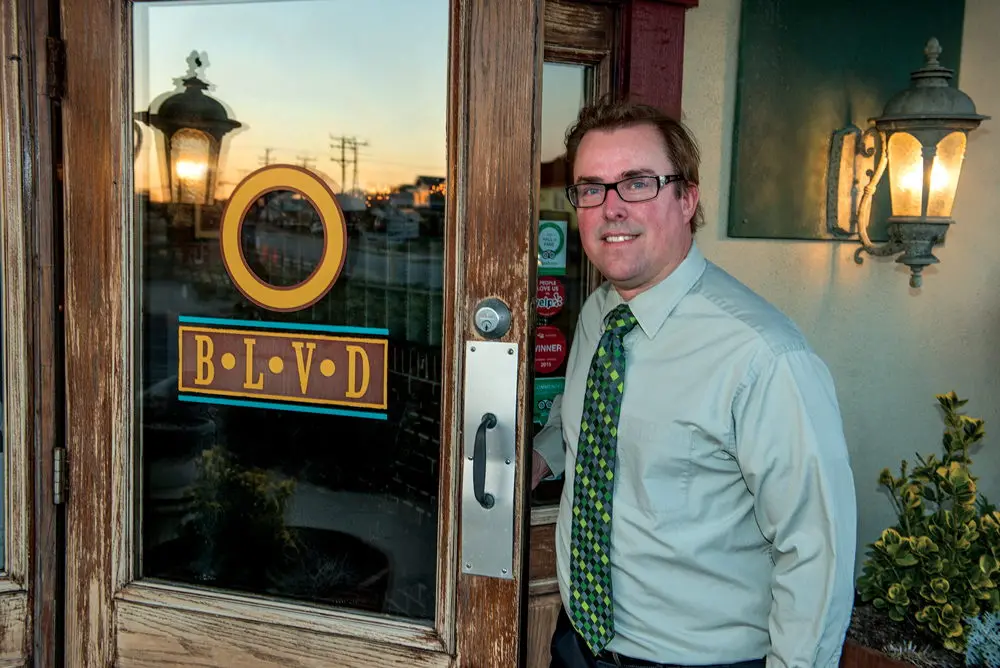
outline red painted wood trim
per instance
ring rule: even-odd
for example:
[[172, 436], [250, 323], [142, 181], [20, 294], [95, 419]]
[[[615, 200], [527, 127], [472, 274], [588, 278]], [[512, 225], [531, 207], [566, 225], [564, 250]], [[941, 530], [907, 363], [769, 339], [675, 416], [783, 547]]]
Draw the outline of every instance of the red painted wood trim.
[[674, 118], [680, 119], [683, 76], [684, 26], [686, 9], [697, 5], [697, 0], [673, 0], [667, 3], [660, 0], [632, 0], [622, 6], [620, 18], [620, 36], [622, 48], [619, 53], [616, 93], [619, 97], [659, 107]]

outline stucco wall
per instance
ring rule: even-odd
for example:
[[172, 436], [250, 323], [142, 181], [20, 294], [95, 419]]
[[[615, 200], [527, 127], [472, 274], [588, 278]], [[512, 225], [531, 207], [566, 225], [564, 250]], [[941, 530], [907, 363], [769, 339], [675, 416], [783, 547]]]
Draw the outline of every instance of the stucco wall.
[[987, 441], [974, 460], [982, 491], [1000, 503], [1000, 86], [994, 63], [1000, 59], [1000, 3], [995, 0], [967, 0], [959, 87], [974, 99], [980, 112], [994, 117], [972, 134], [954, 213], [957, 224], [950, 229], [946, 244], [936, 253], [942, 264], [926, 269], [923, 289], [910, 290], [905, 269], [890, 259], [867, 259], [861, 267], [853, 263], [854, 243], [805, 242], [729, 239], [726, 235], [737, 56], [740, 0], [704, 0], [687, 14], [683, 99], [683, 116], [703, 149], [702, 195], [708, 222], [696, 237], [705, 254], [782, 309], [801, 326], [836, 378], [859, 496], [859, 565], [866, 545], [894, 518], [885, 494], [877, 487], [878, 472], [887, 465], [895, 470], [902, 458], [912, 459], [914, 451], [937, 452], [943, 426], [933, 394], [954, 390], [970, 401], [966, 411], [987, 421]]

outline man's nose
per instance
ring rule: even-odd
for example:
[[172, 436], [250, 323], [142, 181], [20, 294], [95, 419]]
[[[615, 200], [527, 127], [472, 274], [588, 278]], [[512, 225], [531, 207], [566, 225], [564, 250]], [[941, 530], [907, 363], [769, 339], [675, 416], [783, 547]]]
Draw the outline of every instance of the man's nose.
[[625, 202], [621, 198], [619, 194], [615, 188], [609, 188], [606, 193], [605, 201], [602, 206], [605, 220], [620, 220], [625, 218], [627, 214]]

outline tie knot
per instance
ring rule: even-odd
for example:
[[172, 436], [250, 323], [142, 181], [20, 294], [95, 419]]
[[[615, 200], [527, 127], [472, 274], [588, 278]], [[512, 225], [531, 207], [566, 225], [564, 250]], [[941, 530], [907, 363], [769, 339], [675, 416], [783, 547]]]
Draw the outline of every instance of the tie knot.
[[622, 338], [630, 332], [638, 323], [628, 304], [621, 304], [611, 311], [606, 319], [605, 331], [612, 333], [618, 338]]

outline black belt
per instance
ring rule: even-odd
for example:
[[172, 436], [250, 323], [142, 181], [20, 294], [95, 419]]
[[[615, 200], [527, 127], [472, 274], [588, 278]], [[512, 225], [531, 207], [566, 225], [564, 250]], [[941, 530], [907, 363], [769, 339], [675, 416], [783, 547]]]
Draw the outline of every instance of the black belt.
[[665, 664], [623, 656], [615, 652], [604, 650], [594, 657], [596, 660], [607, 664], [616, 668], [686, 668], [675, 664]]
[[[568, 668], [588, 668], [595, 665], [599, 668], [691, 668], [688, 666], [663, 663], [629, 657], [605, 649], [595, 656], [589, 649], [584, 641], [573, 628], [565, 609], [561, 609], [557, 622], [551, 648], [553, 657], [557, 660], [552, 665]], [[764, 659], [732, 664], [721, 664], [727, 668], [766, 668]], [[720, 664], [713, 666], [703, 666], [700, 668], [720, 668]]]
[[[594, 657], [600, 667], [602, 664], [619, 668], [690, 668], [690, 666], [684, 666], [677, 664], [666, 664], [623, 656], [615, 652], [605, 650]], [[757, 660], [731, 664], [723, 664], [728, 667], [731, 666], [734, 668], [764, 668], [765, 664], [765, 659]], [[717, 666], [703, 666], [700, 668], [717, 668]]]

